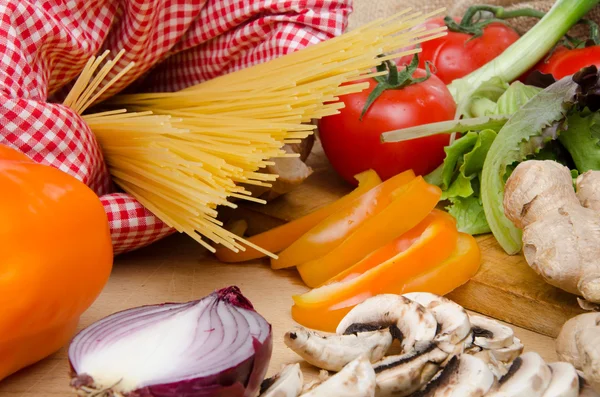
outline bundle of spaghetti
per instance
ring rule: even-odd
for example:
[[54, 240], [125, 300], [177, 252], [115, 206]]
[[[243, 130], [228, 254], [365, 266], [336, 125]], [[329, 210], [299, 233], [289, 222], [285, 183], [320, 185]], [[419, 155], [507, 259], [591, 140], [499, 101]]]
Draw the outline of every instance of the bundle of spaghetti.
[[237, 252], [249, 246], [275, 258], [273, 254], [226, 230], [218, 219], [217, 206], [237, 207], [230, 197], [264, 203], [251, 195], [244, 185], [270, 186], [277, 176], [260, 171], [279, 157], [298, 156], [286, 152], [283, 146], [287, 143], [297, 143], [314, 132], [313, 120], [338, 113], [343, 104], [339, 100], [340, 96], [361, 91], [368, 87], [368, 83], [360, 80], [381, 74], [373, 69], [384, 61], [418, 52], [418, 48], [407, 49], [412, 45], [445, 35], [444, 28], [426, 30], [419, 25], [440, 11], [424, 15], [407, 10], [389, 18], [375, 21], [358, 29], [266, 62], [224, 75], [177, 92], [118, 95], [103, 103], [119, 109], [95, 114], [84, 114], [85, 110], [127, 70], [121, 71], [106, 83], [101, 84], [123, 52], [99, 69], [106, 54], [90, 60], [64, 103], [80, 112], [98, 139], [115, 182], [164, 222], [180, 232], [186, 233], [214, 253], [214, 249], [206, 239]]

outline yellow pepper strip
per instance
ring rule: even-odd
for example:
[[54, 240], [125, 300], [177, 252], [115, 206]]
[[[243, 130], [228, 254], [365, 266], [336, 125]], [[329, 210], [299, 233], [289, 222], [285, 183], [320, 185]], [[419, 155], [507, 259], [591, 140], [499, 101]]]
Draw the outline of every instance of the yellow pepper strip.
[[[321, 208], [303, 217], [269, 230], [263, 233], [247, 238], [246, 240], [272, 253], [278, 253], [287, 247], [309, 230], [331, 214], [342, 210], [351, 204], [354, 200], [383, 182], [374, 170], [369, 170], [357, 175], [358, 187], [350, 193], [336, 201]], [[246, 251], [235, 252], [226, 247], [217, 247], [215, 255], [220, 261], [230, 263], [247, 261], [264, 257], [266, 255], [250, 247], [246, 247]]]
[[[292, 309], [292, 316], [296, 322], [307, 327], [328, 332], [334, 332], [342, 318], [356, 305], [373, 296], [385, 293], [400, 294], [417, 291], [432, 292], [442, 295], [467, 282], [476, 272], [480, 265], [480, 251], [474, 238], [468, 234], [458, 233], [452, 245], [454, 248], [446, 259], [424, 259], [424, 255], [435, 255], [438, 248], [437, 243], [443, 238], [439, 233], [434, 233], [429, 229], [428, 235], [401, 254], [402, 258], [396, 258], [393, 264], [381, 265], [367, 272], [363, 275], [347, 281], [333, 283], [302, 295], [293, 297], [295, 303]], [[418, 267], [416, 276], [408, 277], [404, 270], [413, 267]], [[416, 262], [420, 260], [430, 260], [425, 267], [423, 262]], [[403, 274], [396, 274], [397, 269], [401, 269]]]
[[279, 254], [279, 259], [271, 259], [271, 268], [278, 269], [292, 267], [322, 257], [339, 245], [349, 236], [371, 218], [385, 209], [394, 199], [393, 193], [400, 187], [405, 185], [415, 178], [414, 172], [410, 170], [394, 176], [354, 200], [352, 204], [343, 209], [332, 214], [302, 236]]
[[369, 219], [359, 228], [339, 245], [324, 256], [297, 266], [299, 272], [306, 285], [310, 287], [316, 287], [350, 267], [377, 249], [389, 243], [421, 222], [436, 205], [441, 197], [441, 190], [436, 186], [428, 184], [422, 177], [418, 176], [410, 182], [396, 190], [392, 201], [384, 210]]

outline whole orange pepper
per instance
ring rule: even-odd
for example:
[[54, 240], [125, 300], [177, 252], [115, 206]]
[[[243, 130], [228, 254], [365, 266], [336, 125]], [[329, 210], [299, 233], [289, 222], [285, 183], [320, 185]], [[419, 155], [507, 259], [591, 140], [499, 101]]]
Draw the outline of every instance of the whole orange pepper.
[[378, 248], [389, 243], [421, 222], [437, 204], [441, 196], [441, 190], [436, 186], [426, 183], [422, 177], [418, 176], [411, 181], [394, 192], [394, 197], [389, 205], [375, 216], [369, 218], [366, 222], [339, 245], [324, 256], [299, 265], [297, 268], [305, 284], [310, 287], [316, 287], [353, 265]]
[[[376, 172], [372, 170], [368, 170], [355, 176], [358, 182], [358, 187], [348, 194], [332, 203], [325, 206], [305, 216], [251, 237], [246, 238], [247, 241], [260, 247], [272, 253], [278, 253], [290, 245], [313, 227], [333, 213], [340, 211], [349, 206], [354, 200], [378, 185], [382, 182]], [[251, 247], [246, 247], [246, 251], [235, 252], [226, 247], [216, 247], [215, 255], [220, 261], [229, 263], [242, 262], [264, 257], [266, 255]]]
[[278, 269], [292, 267], [323, 256], [339, 245], [350, 235], [367, 221], [371, 217], [379, 213], [389, 205], [394, 197], [392, 193], [398, 188], [406, 184], [416, 177], [414, 172], [410, 170], [394, 176], [355, 199], [351, 205], [341, 210], [335, 212], [307, 232], [279, 254], [279, 259], [271, 259], [271, 268]]
[[77, 179], [55, 168], [35, 163], [24, 155], [4, 145], [0, 146], [0, 224], [0, 380], [23, 368], [48, 356], [67, 344], [74, 334], [81, 314], [93, 303], [108, 280], [112, 268], [113, 254], [108, 221], [103, 206], [94, 192]]
[[[470, 252], [465, 256], [456, 256], [457, 245], [460, 240], [454, 220], [450, 215], [442, 211], [434, 210], [423, 222], [388, 246], [382, 248], [341, 274], [330, 280], [324, 285], [302, 295], [293, 297], [292, 317], [299, 323], [310, 328], [334, 333], [338, 323], [354, 306], [374, 295], [388, 293], [401, 293], [406, 283], [450, 260], [454, 263], [463, 261], [467, 263], [472, 256]], [[396, 246], [398, 250], [397, 254], [386, 259], [393, 250]], [[421, 285], [421, 291], [429, 291], [428, 285]], [[377, 260], [383, 258], [383, 263]]]

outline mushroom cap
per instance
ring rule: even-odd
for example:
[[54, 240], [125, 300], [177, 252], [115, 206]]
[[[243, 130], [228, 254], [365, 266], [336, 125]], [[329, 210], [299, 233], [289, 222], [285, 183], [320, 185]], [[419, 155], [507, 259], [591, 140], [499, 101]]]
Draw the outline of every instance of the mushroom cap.
[[278, 374], [271, 378], [265, 380], [261, 386], [261, 392], [259, 397], [296, 397], [301, 393], [303, 385], [303, 375], [299, 363], [285, 365], [282, 370]]
[[555, 341], [555, 348], [558, 356], [561, 361], [565, 361], [570, 363], [577, 369], [581, 370], [583, 367], [583, 361], [577, 346], [576, 339], [576, 334], [580, 331], [587, 328], [594, 328], [600, 326], [600, 313], [592, 312], [578, 315], [570, 319], [563, 324], [560, 332]]

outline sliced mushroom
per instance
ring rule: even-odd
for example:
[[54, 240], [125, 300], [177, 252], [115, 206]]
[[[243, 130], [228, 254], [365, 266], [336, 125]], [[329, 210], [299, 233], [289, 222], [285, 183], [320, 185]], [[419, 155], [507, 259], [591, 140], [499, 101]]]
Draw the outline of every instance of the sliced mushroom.
[[403, 296], [422, 305], [433, 314], [440, 328], [438, 333], [433, 340], [439, 343], [439, 347], [450, 354], [454, 353], [457, 344], [465, 339], [471, 331], [471, 325], [468, 314], [463, 307], [444, 297], [425, 292], [418, 292], [405, 294]]
[[322, 335], [314, 331], [302, 328], [285, 333], [284, 340], [285, 344], [309, 363], [320, 368], [332, 371], [339, 371], [349, 363], [362, 355], [366, 355], [371, 362], [376, 362], [383, 357], [393, 342], [393, 338], [388, 328], [380, 330], [343, 335]]
[[600, 397], [600, 393], [597, 393], [592, 387], [585, 379], [583, 376], [583, 374], [578, 371], [580, 389], [579, 392], [579, 397]]
[[512, 345], [504, 348], [494, 349], [490, 350], [496, 359], [504, 363], [509, 363], [516, 359], [520, 355], [522, 354], [524, 347], [520, 340], [514, 336]]
[[416, 391], [429, 382], [438, 371], [442, 362], [444, 362], [449, 355], [435, 346], [432, 342], [428, 347], [421, 350], [416, 350], [405, 354], [394, 356], [389, 356], [378, 362], [373, 365], [376, 374], [377, 392], [377, 397], [394, 396], [407, 396]]
[[499, 397], [541, 397], [550, 384], [552, 378], [552, 374], [550, 368], [537, 352], [526, 352], [513, 361], [508, 373], [499, 380], [497, 389], [488, 396]]
[[395, 325], [401, 335], [401, 345], [404, 353], [412, 351], [416, 344], [421, 343], [425, 345], [434, 338], [437, 332], [437, 323], [433, 314], [421, 305], [402, 296], [393, 294], [381, 294], [368, 299], [354, 307], [342, 320], [337, 327], [337, 334], [344, 334], [354, 324], [368, 324], [384, 326], [390, 326]]
[[491, 350], [486, 350], [478, 347], [480, 351], [472, 350], [467, 354], [469, 354], [485, 362], [495, 377], [499, 379], [503, 376], [507, 374], [510, 367], [510, 363], [505, 363], [500, 361], [496, 358]]
[[582, 360], [582, 369], [586, 380], [596, 392], [600, 393], [600, 327], [599, 327], [581, 329], [576, 335], [576, 344]]
[[514, 332], [511, 328], [500, 323], [498, 321], [481, 316], [475, 315], [470, 315], [470, 319], [472, 330], [474, 334], [474, 344], [486, 349], [498, 349], [511, 346], [513, 343]]
[[568, 362], [574, 365], [576, 369], [582, 370], [583, 365], [583, 357], [581, 357], [576, 344], [576, 334], [582, 330], [588, 328], [594, 328], [600, 326], [600, 313], [585, 313], [576, 316], [570, 319], [563, 325], [555, 343], [557, 354], [560, 360]]
[[562, 362], [555, 362], [548, 364], [552, 374], [551, 382], [542, 396], [545, 397], [575, 397], [579, 396], [579, 391], [580, 387], [578, 374], [575, 368], [570, 363]]
[[453, 357], [435, 380], [429, 383], [425, 389], [418, 395], [425, 397], [480, 397], [485, 395], [492, 387], [495, 381], [494, 375], [485, 362], [469, 354]]
[[376, 380], [375, 373], [371, 364], [366, 356], [361, 356], [348, 364], [340, 371], [306, 393], [302, 394], [302, 397], [375, 397]]
[[294, 364], [286, 365], [279, 373], [272, 377], [264, 380], [261, 385], [260, 396], [258, 397], [296, 397], [300, 395], [303, 385], [303, 376], [298, 363]]

